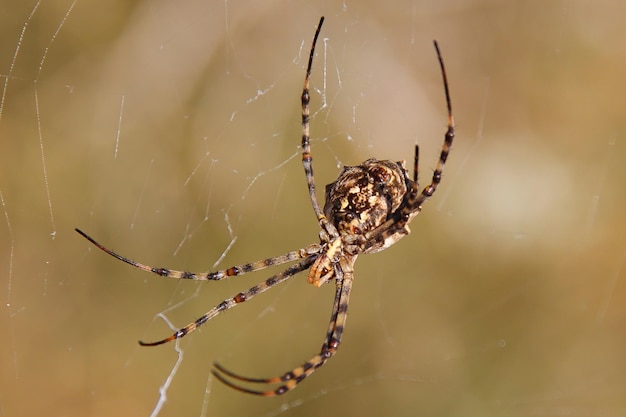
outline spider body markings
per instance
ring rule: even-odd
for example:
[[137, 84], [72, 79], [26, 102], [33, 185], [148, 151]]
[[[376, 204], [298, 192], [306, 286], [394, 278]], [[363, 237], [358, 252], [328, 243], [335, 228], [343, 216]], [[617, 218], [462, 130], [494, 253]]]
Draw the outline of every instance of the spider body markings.
[[[221, 313], [262, 293], [301, 272], [309, 270], [307, 281], [317, 287], [334, 280], [335, 284], [335, 295], [329, 324], [319, 353], [299, 366], [278, 376], [267, 378], [252, 378], [241, 376], [214, 362], [212, 373], [218, 380], [239, 391], [262, 396], [277, 396], [289, 391], [327, 362], [337, 351], [342, 339], [354, 276], [354, 264], [359, 254], [375, 253], [388, 248], [410, 232], [408, 224], [421, 210], [423, 204], [436, 192], [454, 137], [454, 124], [446, 72], [437, 42], [434, 43], [443, 79], [448, 117], [447, 127], [441, 152], [430, 183], [420, 192], [417, 183], [419, 148], [415, 146], [413, 179], [410, 178], [403, 161], [397, 162], [386, 160], [369, 159], [356, 166], [345, 166], [336, 181], [326, 186], [324, 208], [320, 207], [316, 195], [309, 132], [309, 83], [316, 43], [324, 20], [323, 16], [319, 22], [313, 39], [301, 98], [302, 108], [302, 160], [311, 202], [320, 227], [319, 238], [320, 242], [282, 255], [213, 272], [189, 272], [149, 266], [124, 257], [105, 247], [80, 230], [75, 230], [101, 250], [121, 261], [139, 269], [168, 278], [216, 281], [295, 261], [293, 265], [260, 283], [221, 302], [197, 319], [164, 339], [152, 342], [138, 342], [143, 346], [155, 346], [181, 338]], [[233, 381], [255, 384], [280, 384], [277, 388], [258, 390], [243, 387]]]

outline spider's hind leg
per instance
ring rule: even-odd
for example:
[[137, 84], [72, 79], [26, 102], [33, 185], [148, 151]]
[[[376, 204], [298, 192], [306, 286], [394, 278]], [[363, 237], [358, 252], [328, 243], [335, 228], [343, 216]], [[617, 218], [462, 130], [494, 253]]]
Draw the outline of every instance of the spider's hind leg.
[[[336, 353], [340, 346], [346, 322], [349, 299], [354, 278], [353, 273], [354, 262], [356, 258], [343, 258], [335, 269], [336, 279], [336, 289], [332, 312], [327, 331], [319, 353], [299, 366], [279, 376], [267, 378], [256, 378], [246, 377], [233, 372], [214, 362], [212, 373], [217, 379], [228, 386], [239, 391], [260, 396], [276, 396], [281, 395], [293, 389], [301, 382], [321, 367]], [[231, 381], [231, 379], [251, 384], [281, 384], [280, 386], [266, 390], [258, 390], [247, 388]]]

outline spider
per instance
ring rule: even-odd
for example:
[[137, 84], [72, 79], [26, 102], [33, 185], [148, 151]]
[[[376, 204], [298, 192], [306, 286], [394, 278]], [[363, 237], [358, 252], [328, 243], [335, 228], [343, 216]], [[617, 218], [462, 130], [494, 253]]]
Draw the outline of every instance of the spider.
[[[415, 145], [413, 180], [409, 178], [404, 161], [395, 162], [371, 158], [359, 165], [344, 167], [336, 181], [326, 186], [325, 203], [323, 211], [318, 203], [312, 165], [309, 130], [309, 84], [316, 43], [324, 21], [322, 16], [315, 31], [310, 51], [301, 99], [302, 109], [302, 160], [311, 203], [320, 228], [318, 243], [282, 255], [213, 272], [196, 273], [146, 265], [122, 256], [103, 246], [81, 230], [75, 230], [102, 251], [136, 268], [169, 278], [209, 281], [217, 281], [289, 262], [296, 261], [294, 265], [256, 285], [221, 302], [197, 319], [166, 338], [152, 342], [139, 341], [140, 346], [156, 346], [182, 338], [221, 313], [246, 301], [303, 271], [309, 270], [307, 281], [317, 287], [335, 280], [335, 294], [330, 320], [321, 348], [317, 354], [299, 366], [278, 376], [267, 378], [252, 378], [239, 375], [214, 362], [212, 373], [217, 379], [230, 387], [242, 392], [263, 396], [276, 396], [288, 392], [322, 366], [337, 352], [343, 336], [349, 300], [354, 278], [354, 265], [358, 255], [378, 252], [391, 246], [410, 232], [408, 225], [421, 210], [423, 205], [437, 189], [455, 134], [447, 77], [442, 57], [436, 40], [434, 44], [442, 75], [448, 114], [447, 128], [441, 152], [430, 184], [420, 192], [417, 183], [419, 147]], [[263, 390], [251, 389], [232, 381], [251, 384], [272, 384], [274, 388]]]

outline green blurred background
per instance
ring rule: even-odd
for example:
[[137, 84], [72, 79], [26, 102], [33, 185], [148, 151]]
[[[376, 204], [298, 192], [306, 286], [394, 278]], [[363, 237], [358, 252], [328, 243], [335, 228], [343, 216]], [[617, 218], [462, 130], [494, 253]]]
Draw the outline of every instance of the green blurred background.
[[[0, 122], [0, 326], [4, 341], [0, 350], [0, 416], [190, 416], [315, 416], [319, 415], [380, 416], [626, 416], [626, 323], [625, 142], [626, 4], [621, 1], [331, 1], [62, 1], [6, 2], [0, 15], [0, 77], [2, 96]], [[318, 229], [309, 203], [298, 151], [301, 88], [310, 41], [320, 15], [327, 16], [313, 71], [312, 128], [314, 164], [320, 199], [324, 184], [334, 181], [341, 165], [355, 165], [370, 157], [411, 161], [414, 142], [421, 144], [421, 179], [424, 184], [432, 172], [445, 131], [445, 102], [432, 40], [438, 38], [446, 61], [458, 134], [440, 189], [412, 225], [412, 234], [388, 251], [359, 258], [345, 339], [337, 356], [293, 392], [275, 399], [255, 398], [226, 388], [209, 375], [213, 360], [248, 376], [271, 376], [290, 369], [319, 351], [332, 305], [333, 287], [313, 288], [302, 275], [212, 321], [176, 345], [142, 349], [135, 341], [160, 339], [172, 333], [163, 316], [179, 328], [215, 304], [269, 276], [264, 272], [217, 283], [177, 282], [142, 273], [99, 252], [72, 230], [77, 226], [124, 255], [155, 266], [202, 271], [280, 254], [316, 241]]]

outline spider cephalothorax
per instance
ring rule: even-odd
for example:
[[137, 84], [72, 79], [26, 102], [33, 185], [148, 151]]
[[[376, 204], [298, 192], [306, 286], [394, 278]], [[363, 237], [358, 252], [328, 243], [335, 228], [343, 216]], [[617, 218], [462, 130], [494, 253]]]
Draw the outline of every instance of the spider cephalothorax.
[[[267, 378], [249, 378], [234, 373], [214, 362], [213, 375], [223, 383], [242, 392], [265, 396], [280, 395], [294, 388], [335, 354], [340, 345], [347, 316], [348, 303], [354, 277], [354, 264], [359, 254], [377, 252], [390, 246], [409, 233], [408, 224], [421, 210], [423, 203], [433, 195], [441, 179], [443, 169], [454, 138], [454, 126], [446, 74], [437, 42], [435, 46], [443, 78], [448, 115], [448, 125], [441, 152], [430, 183], [420, 193], [417, 187], [417, 177], [419, 148], [415, 147], [413, 179], [409, 179], [403, 162], [369, 159], [357, 166], [344, 167], [337, 180], [326, 187], [326, 201], [322, 211], [316, 195], [309, 135], [309, 83], [315, 47], [324, 20], [323, 16], [319, 22], [311, 47], [301, 100], [302, 106], [302, 160], [310, 198], [320, 229], [320, 242], [282, 255], [211, 272], [190, 272], [146, 265], [122, 256], [100, 244], [80, 230], [75, 230], [104, 252], [139, 269], [168, 278], [217, 281], [289, 262], [296, 262], [287, 269], [268, 278], [264, 281], [221, 302], [197, 319], [164, 339], [153, 342], [138, 342], [143, 346], [155, 346], [181, 338], [221, 313], [258, 295], [299, 273], [309, 269], [308, 282], [318, 287], [331, 281], [335, 282], [335, 295], [329, 324], [319, 353], [299, 366], [278, 376]], [[241, 386], [232, 380], [253, 384], [279, 384], [269, 390], [257, 390]]]

